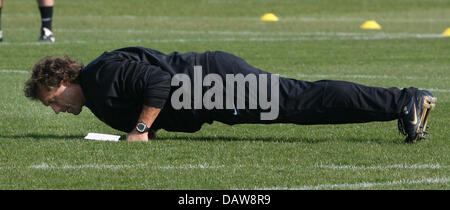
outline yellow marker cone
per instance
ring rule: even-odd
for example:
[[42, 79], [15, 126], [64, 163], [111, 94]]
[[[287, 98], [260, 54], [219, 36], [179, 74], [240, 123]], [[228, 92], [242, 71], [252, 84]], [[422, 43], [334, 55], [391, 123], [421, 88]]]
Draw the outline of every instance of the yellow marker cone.
[[275, 15], [272, 13], [265, 13], [261, 18], [262, 21], [266, 21], [273, 22], [279, 21], [279, 18]]
[[442, 36], [450, 36], [450, 28], [447, 28], [442, 34]]
[[361, 29], [374, 30], [380, 30], [381, 28], [381, 27], [376, 21], [372, 20], [369, 20], [365, 22], [360, 26]]

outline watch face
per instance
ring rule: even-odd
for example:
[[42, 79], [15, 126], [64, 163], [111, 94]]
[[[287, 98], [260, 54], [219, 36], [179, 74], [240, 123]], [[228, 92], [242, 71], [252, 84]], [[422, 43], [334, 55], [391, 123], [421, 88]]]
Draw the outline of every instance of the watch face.
[[143, 123], [138, 123], [136, 127], [137, 131], [142, 132], [144, 132], [145, 128], [146, 130], [146, 125]]

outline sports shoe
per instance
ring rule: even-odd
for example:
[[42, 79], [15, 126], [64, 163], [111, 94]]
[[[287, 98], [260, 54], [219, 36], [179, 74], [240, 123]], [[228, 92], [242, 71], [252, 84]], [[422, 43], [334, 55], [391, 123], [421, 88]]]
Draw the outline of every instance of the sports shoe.
[[3, 41], [3, 37], [2, 30], [0, 30], [0, 42]]
[[404, 106], [402, 115], [398, 121], [398, 127], [400, 131], [403, 135], [407, 135], [405, 142], [408, 143], [414, 143], [418, 140], [426, 138], [427, 130], [427, 124], [429, 117], [430, 113], [434, 107], [437, 99], [434, 95], [429, 92], [425, 90], [417, 90], [414, 97], [412, 97], [411, 101], [405, 106]]
[[50, 42], [55, 42], [55, 38], [52, 31], [47, 28], [43, 27], [41, 32], [41, 36], [39, 37], [39, 41]]

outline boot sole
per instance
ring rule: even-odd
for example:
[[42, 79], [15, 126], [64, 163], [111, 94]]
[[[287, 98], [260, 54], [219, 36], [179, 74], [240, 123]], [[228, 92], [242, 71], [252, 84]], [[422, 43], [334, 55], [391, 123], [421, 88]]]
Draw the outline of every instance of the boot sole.
[[421, 121], [417, 129], [416, 134], [417, 132], [417, 138], [412, 142], [416, 142], [416, 140], [421, 140], [426, 138], [427, 130], [426, 132], [427, 126], [427, 125], [431, 111], [435, 108], [437, 99], [436, 97], [429, 96], [425, 96], [424, 99], [422, 109]]

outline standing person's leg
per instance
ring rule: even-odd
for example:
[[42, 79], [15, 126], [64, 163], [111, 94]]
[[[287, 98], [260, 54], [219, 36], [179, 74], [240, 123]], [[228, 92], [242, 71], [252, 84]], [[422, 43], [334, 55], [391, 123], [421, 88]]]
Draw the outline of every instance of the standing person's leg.
[[54, 33], [53, 35], [52, 29], [53, 9], [54, 4], [54, 0], [37, 0], [38, 5], [41, 16], [42, 25], [41, 26], [41, 34], [39, 38], [39, 41], [45, 41], [54, 42], [55, 40]]
[[2, 0], [0, 0], [0, 42], [3, 41], [3, 37], [1, 25], [1, 21], [2, 7]]

